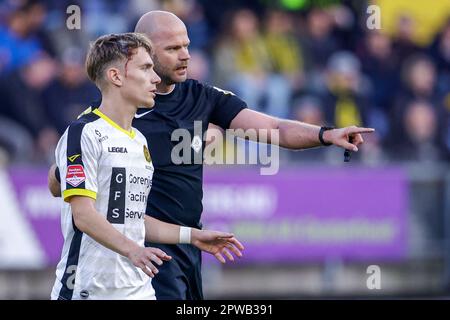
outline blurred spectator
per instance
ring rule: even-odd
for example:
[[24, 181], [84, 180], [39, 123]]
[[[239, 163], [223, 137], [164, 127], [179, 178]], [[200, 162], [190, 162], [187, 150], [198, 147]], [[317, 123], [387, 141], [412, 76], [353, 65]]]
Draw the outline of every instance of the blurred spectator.
[[398, 60], [392, 50], [392, 44], [391, 40], [388, 36], [377, 31], [372, 31], [367, 34], [362, 47], [359, 53], [362, 65], [362, 72], [367, 75], [371, 82], [371, 88], [372, 108], [369, 114], [369, 124], [376, 129], [377, 133], [384, 140], [389, 133], [389, 114], [393, 101], [394, 95], [392, 94], [398, 90], [399, 75]]
[[204, 50], [208, 48], [210, 40], [210, 34], [208, 29], [208, 25], [204, 15], [203, 8], [194, 0], [185, 0], [181, 1], [177, 0], [170, 1], [166, 1], [164, 4], [164, 10], [172, 12], [178, 16], [185, 24], [189, 32], [190, 44], [190, 48], [195, 49], [200, 49]]
[[450, 93], [450, 17], [441, 33], [437, 35], [435, 39], [430, 47], [430, 53], [434, 60], [438, 71], [438, 89], [441, 93], [446, 94]]
[[200, 4], [203, 9], [207, 22], [212, 33], [218, 36], [222, 31], [224, 23], [229, 23], [229, 17], [228, 13], [240, 9], [248, 9], [255, 13], [259, 15], [263, 13], [265, 7], [264, 3], [260, 0], [229, 0], [221, 1], [201, 0], [197, 0], [197, 3]]
[[411, 55], [416, 53], [420, 51], [420, 48], [415, 44], [414, 39], [414, 34], [416, 26], [416, 23], [410, 16], [404, 15], [399, 17], [398, 22], [397, 31], [395, 37], [394, 36], [393, 48], [395, 55], [398, 57], [399, 61], [403, 61]]
[[6, 26], [0, 25], [0, 73], [8, 72], [21, 67], [26, 64], [39, 52], [43, 49], [42, 44], [39, 40], [36, 34], [43, 22], [46, 14], [45, 8], [42, 2], [34, 0], [28, 0], [11, 11], [7, 17]]
[[61, 134], [65, 131], [68, 125], [84, 110], [94, 101], [100, 99], [100, 93], [93, 83], [87, 79], [84, 67], [84, 55], [80, 49], [71, 47], [66, 49], [62, 57], [62, 62], [57, 77], [44, 92], [44, 99], [47, 113], [52, 124], [57, 130]]
[[443, 112], [444, 114], [442, 118], [443, 125], [442, 136], [443, 145], [446, 152], [446, 158], [450, 161], [450, 17], [444, 26], [442, 32], [438, 34], [430, 47], [430, 53], [436, 64], [436, 68], [438, 73], [437, 78], [437, 90], [443, 97]]
[[364, 46], [359, 54], [362, 65], [362, 72], [366, 74], [371, 81], [374, 90], [373, 97], [374, 106], [387, 112], [392, 102], [392, 92], [396, 91], [399, 79], [398, 75], [398, 66], [399, 62], [392, 49], [392, 40], [386, 35], [377, 31], [372, 31], [367, 34], [364, 40]]
[[339, 41], [332, 35], [333, 27], [333, 20], [331, 15], [323, 9], [318, 8], [314, 8], [308, 13], [307, 18], [306, 33], [300, 37], [302, 49], [304, 50], [305, 58], [305, 66], [308, 71], [318, 70], [319, 71], [325, 67], [330, 56], [340, 48]]
[[412, 56], [404, 62], [402, 70], [402, 87], [399, 91], [395, 100], [391, 115], [392, 141], [392, 149], [396, 149], [406, 139], [405, 135], [406, 131], [401, 129], [405, 118], [405, 114], [408, 107], [412, 101], [419, 100], [423, 101], [432, 106], [442, 119], [443, 110], [442, 105], [442, 96], [438, 93], [436, 85], [436, 70], [434, 65], [430, 58], [422, 54], [418, 54]]
[[360, 71], [360, 63], [356, 56], [349, 52], [341, 51], [332, 55], [328, 62], [324, 81], [324, 87], [318, 89], [324, 102], [325, 118], [328, 124], [339, 127], [343, 127], [351, 125], [362, 126], [367, 124], [368, 101], [367, 92], [367, 86]]
[[291, 92], [288, 80], [282, 76], [271, 73], [272, 69], [271, 60], [266, 46], [259, 29], [259, 22], [257, 16], [250, 10], [245, 9], [234, 12], [230, 20], [230, 29], [219, 44], [215, 53], [215, 83], [225, 88], [229, 88], [246, 101], [249, 106], [255, 109], [269, 110], [273, 116], [285, 117], [288, 115]]
[[296, 99], [293, 104], [293, 114], [292, 118], [299, 121], [316, 125], [320, 126], [324, 126], [326, 124], [323, 107], [319, 99], [315, 97], [311, 96], [304, 96], [304, 97]]
[[[53, 128], [47, 115], [42, 97], [43, 91], [53, 78], [55, 73], [55, 65], [52, 59], [45, 54], [38, 54], [26, 65], [22, 68], [3, 77], [0, 84], [1, 96], [2, 96], [1, 113], [22, 126], [37, 140], [35, 153], [29, 152], [30, 157], [36, 161], [46, 161], [53, 157], [54, 148], [59, 137], [57, 133]], [[15, 137], [10, 138], [15, 140]]]
[[216, 83], [221, 86], [227, 86], [236, 76], [243, 75], [247, 75], [255, 79], [265, 75], [270, 69], [270, 61], [265, 47], [259, 32], [259, 24], [258, 19], [253, 12], [243, 9], [231, 14], [229, 21], [223, 31], [222, 36], [215, 51], [215, 71]]
[[[80, 0], [60, 0], [56, 9], [54, 6], [49, 12], [49, 17], [46, 25], [46, 29], [51, 47], [55, 54], [55, 59], [59, 60], [63, 55], [67, 48], [77, 47], [81, 50], [86, 50], [89, 45], [90, 40], [95, 39], [95, 35], [90, 35], [84, 19], [88, 16], [86, 11], [86, 17], [84, 16], [85, 10]], [[81, 29], [68, 29], [66, 23], [67, 16], [66, 9], [71, 5], [79, 5], [82, 10], [81, 21]]]
[[397, 160], [408, 161], [435, 161], [442, 160], [442, 151], [439, 146], [438, 119], [438, 115], [434, 107], [426, 101], [422, 100], [414, 100], [407, 104], [403, 116], [403, 120], [401, 128], [404, 132], [404, 138], [401, 144], [398, 144], [392, 152], [392, 157]]
[[347, 5], [339, 4], [335, 4], [328, 8], [327, 7], [327, 11], [332, 17], [334, 26], [333, 31], [333, 37], [337, 39], [341, 50], [345, 50], [354, 51], [356, 48], [358, 38], [361, 36], [361, 31], [357, 22], [358, 20], [358, 13], [366, 11], [366, 4], [363, 2], [351, 2]]
[[[300, 47], [298, 42], [294, 35], [294, 27], [292, 17], [286, 12], [274, 10], [270, 10], [267, 14], [265, 22], [265, 31], [263, 36], [272, 66], [272, 72], [281, 75], [289, 80], [292, 90], [298, 91], [302, 88], [304, 80], [303, 67], [303, 59]], [[276, 113], [276, 111], [268, 110], [268, 113]]]
[[[332, 55], [328, 62], [321, 86], [312, 89], [321, 97], [323, 102], [326, 124], [338, 127], [343, 127], [352, 125], [361, 126], [369, 126], [369, 117], [371, 105], [369, 103], [369, 88], [368, 81], [361, 72], [360, 62], [356, 56], [350, 52], [344, 51], [339, 51]], [[359, 153], [353, 157], [360, 158]]]

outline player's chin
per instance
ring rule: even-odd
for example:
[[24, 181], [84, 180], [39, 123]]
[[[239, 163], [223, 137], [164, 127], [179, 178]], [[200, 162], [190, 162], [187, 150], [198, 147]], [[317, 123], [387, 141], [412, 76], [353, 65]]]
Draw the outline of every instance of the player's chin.
[[153, 108], [155, 104], [155, 100], [152, 98], [146, 100], [141, 103], [141, 106], [145, 108]]

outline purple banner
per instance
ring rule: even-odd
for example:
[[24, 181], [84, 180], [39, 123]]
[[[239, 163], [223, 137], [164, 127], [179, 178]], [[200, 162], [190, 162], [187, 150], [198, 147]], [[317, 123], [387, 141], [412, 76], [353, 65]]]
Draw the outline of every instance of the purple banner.
[[[233, 232], [246, 247], [241, 263], [321, 261], [325, 259], [378, 260], [402, 259], [407, 254], [407, 216], [408, 192], [406, 174], [398, 169], [326, 168], [302, 169], [298, 168], [284, 169], [274, 176], [261, 176], [258, 169], [213, 169], [206, 166], [204, 180], [204, 212], [202, 216], [204, 227]], [[61, 256], [62, 240], [60, 221], [60, 199], [53, 198], [47, 190], [47, 170], [37, 169], [18, 168], [10, 170], [10, 179], [15, 189], [16, 197], [22, 213], [30, 224], [45, 254], [47, 263], [54, 266]]]
[[382, 259], [401, 259], [406, 255], [407, 245], [407, 215], [408, 193], [406, 175], [400, 169], [365, 169], [352, 167], [346, 168], [283, 169], [275, 176], [260, 176], [258, 170], [213, 170], [209, 169], [205, 171], [203, 223], [205, 228], [232, 231], [245, 246], [245, 258], [241, 262], [268, 262], [337, 259], [365, 260]]
[[53, 198], [50, 193], [47, 186], [47, 173], [45, 169], [19, 168], [14, 168], [9, 171], [11, 182], [14, 186], [18, 203], [22, 212], [31, 225], [46, 257], [46, 261], [48, 265], [54, 265], [60, 260], [63, 241], [60, 222], [60, 204], [61, 198]]

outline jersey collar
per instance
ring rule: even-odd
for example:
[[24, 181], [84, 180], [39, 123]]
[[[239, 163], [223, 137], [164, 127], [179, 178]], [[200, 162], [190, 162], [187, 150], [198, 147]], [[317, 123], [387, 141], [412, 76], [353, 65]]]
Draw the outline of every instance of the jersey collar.
[[97, 115], [108, 123], [115, 128], [120, 131], [124, 133], [132, 139], [134, 139], [136, 135], [136, 132], [132, 129], [129, 131], [127, 131], [121, 127], [98, 109], [94, 109], [92, 112]]

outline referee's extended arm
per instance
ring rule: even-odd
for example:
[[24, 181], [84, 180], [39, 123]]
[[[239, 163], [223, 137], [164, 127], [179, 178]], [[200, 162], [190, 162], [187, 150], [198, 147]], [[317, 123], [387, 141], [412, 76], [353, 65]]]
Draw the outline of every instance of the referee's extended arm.
[[[244, 131], [250, 129], [256, 129], [259, 136], [260, 129], [273, 130], [278, 130], [279, 136], [279, 146], [290, 149], [305, 149], [315, 147], [322, 145], [319, 139], [319, 132], [321, 127], [303, 122], [276, 118], [250, 109], [244, 109], [235, 116], [230, 125], [230, 129], [243, 129]], [[364, 142], [361, 133], [370, 133], [375, 130], [371, 128], [364, 128], [353, 126], [340, 128], [325, 131], [323, 135], [324, 142], [333, 144], [340, 147], [353, 151], [358, 151], [357, 146]], [[267, 137], [268, 139], [267, 143], [277, 143], [271, 140], [270, 132]], [[353, 143], [348, 142], [351, 136]]]

